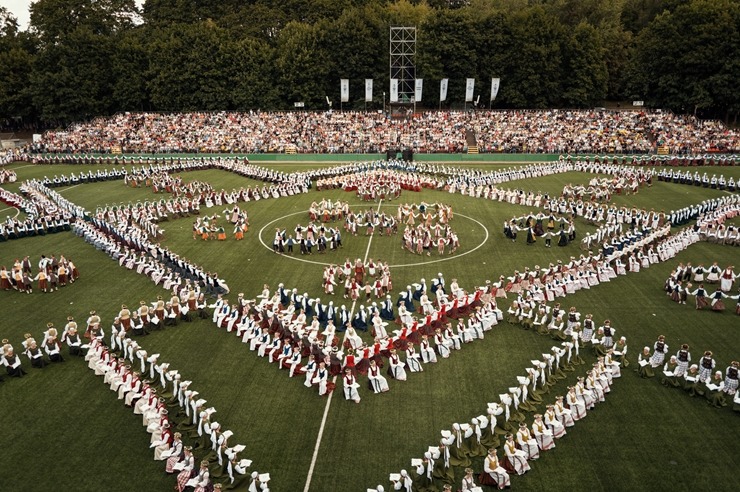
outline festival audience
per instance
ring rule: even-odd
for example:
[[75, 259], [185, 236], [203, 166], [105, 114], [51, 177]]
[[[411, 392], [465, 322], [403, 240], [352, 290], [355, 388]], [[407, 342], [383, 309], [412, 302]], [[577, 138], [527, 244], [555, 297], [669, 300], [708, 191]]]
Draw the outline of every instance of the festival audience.
[[31, 145], [32, 152], [67, 153], [91, 152], [108, 153], [116, 146], [124, 153], [231, 152], [261, 153], [282, 152], [291, 147], [300, 153], [332, 153], [379, 152], [402, 147], [425, 153], [446, 152], [458, 153], [467, 151], [466, 132], [475, 129], [479, 150], [483, 152], [580, 153], [648, 153], [663, 145], [673, 154], [698, 153], [713, 151], [732, 152], [740, 148], [740, 135], [717, 121], [700, 121], [693, 117], [664, 112], [626, 111], [519, 110], [521, 111], [425, 112], [412, 119], [395, 120], [374, 112], [278, 112], [146, 113], [121, 113], [109, 118], [101, 117], [87, 123], [79, 123], [62, 132], [48, 131], [39, 142]]

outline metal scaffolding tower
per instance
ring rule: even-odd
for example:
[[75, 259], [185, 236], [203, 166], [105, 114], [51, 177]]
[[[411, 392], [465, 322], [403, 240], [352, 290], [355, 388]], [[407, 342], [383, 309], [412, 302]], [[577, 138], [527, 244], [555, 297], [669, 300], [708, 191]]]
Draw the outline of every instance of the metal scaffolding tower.
[[415, 65], [416, 45], [416, 27], [390, 27], [390, 42], [389, 46], [390, 58], [390, 79], [398, 79], [398, 103], [412, 103], [415, 93], [415, 89], [416, 69]]

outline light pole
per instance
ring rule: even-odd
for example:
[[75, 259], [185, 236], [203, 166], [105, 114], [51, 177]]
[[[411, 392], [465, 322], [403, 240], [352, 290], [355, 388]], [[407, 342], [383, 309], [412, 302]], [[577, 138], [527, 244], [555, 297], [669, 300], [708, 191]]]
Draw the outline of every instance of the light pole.
[[386, 93], [384, 90], [383, 95], [383, 112], [385, 116], [386, 108]]

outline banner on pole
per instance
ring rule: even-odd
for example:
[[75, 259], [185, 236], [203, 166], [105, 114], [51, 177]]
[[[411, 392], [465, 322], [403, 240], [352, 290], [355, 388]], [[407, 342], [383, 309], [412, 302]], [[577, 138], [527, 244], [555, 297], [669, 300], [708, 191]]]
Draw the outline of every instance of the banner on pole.
[[472, 102], [473, 100], [474, 93], [475, 79], [473, 78], [467, 78], [466, 81], [466, 89], [465, 102]]
[[491, 94], [490, 101], [496, 100], [495, 99], [499, 90], [500, 82], [500, 78], [492, 78], [491, 87]]
[[372, 102], [373, 98], [373, 79], [365, 79], [365, 102]]
[[447, 97], [448, 84], [448, 80], [449, 79], [445, 78], [440, 81], [440, 102], [445, 101]]
[[399, 90], [398, 83], [398, 79], [392, 79], [394, 78], [390, 79], [390, 102], [393, 103], [397, 103], [398, 101], [398, 88]]
[[340, 79], [341, 101], [342, 102], [348, 102], [349, 100], [349, 80], [347, 79]]
[[421, 101], [422, 100], [423, 80], [424, 79], [415, 79], [415, 100], [417, 103]]

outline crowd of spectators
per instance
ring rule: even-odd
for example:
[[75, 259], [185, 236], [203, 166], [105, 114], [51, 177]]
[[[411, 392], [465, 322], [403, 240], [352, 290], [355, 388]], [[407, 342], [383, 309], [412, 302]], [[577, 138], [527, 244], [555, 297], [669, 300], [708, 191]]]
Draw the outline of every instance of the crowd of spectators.
[[466, 152], [473, 134], [480, 152], [519, 152], [544, 153], [594, 152], [639, 153], [653, 152], [664, 145], [671, 154], [690, 154], [710, 152], [732, 152], [740, 149], [740, 134], [716, 121], [702, 121], [690, 116], [682, 116], [667, 112], [578, 110], [531, 110], [533, 111], [433, 111], [416, 114], [414, 118], [390, 119], [381, 112], [330, 111], [322, 112], [261, 112], [123, 113], [73, 125], [64, 131], [50, 131], [30, 147], [32, 152], [70, 153], [91, 152], [108, 153], [119, 148], [124, 153], [231, 152], [261, 153], [295, 151], [299, 153], [373, 153], [402, 148], [411, 148], [420, 153], [449, 153]]

